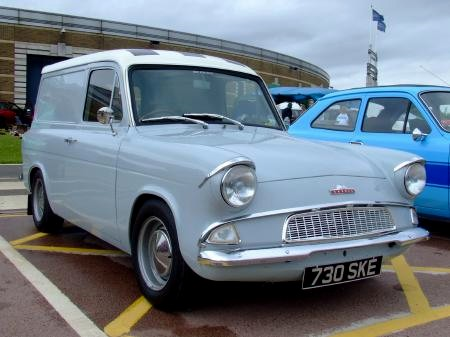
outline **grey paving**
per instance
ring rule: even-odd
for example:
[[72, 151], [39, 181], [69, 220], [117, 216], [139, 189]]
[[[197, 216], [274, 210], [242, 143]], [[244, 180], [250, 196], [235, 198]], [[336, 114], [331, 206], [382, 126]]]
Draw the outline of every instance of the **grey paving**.
[[14, 189], [10, 190], [0, 190], [0, 196], [10, 196], [25, 195], [27, 194], [27, 190], [25, 189]]
[[20, 172], [21, 172], [21, 165], [11, 164], [4, 164], [0, 165], [0, 179], [5, 179], [5, 178], [17, 180]]

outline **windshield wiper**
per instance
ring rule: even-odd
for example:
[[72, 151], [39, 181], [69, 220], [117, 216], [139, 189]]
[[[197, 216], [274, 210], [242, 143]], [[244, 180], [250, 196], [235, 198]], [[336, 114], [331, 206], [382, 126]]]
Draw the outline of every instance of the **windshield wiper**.
[[188, 117], [197, 118], [206, 117], [216, 119], [225, 120], [231, 122], [232, 124], [237, 125], [240, 130], [242, 130], [244, 129], [244, 125], [240, 122], [231, 118], [221, 115], [217, 114], [201, 113], [185, 113], [187, 114], [183, 114], [183, 116]]
[[205, 129], [207, 129], [209, 125], [206, 122], [191, 118], [190, 118], [183, 116], [161, 116], [163, 117], [146, 118], [138, 120], [142, 123], [143, 122], [157, 122], [166, 120], [175, 121], [181, 121], [195, 123], [201, 125]]

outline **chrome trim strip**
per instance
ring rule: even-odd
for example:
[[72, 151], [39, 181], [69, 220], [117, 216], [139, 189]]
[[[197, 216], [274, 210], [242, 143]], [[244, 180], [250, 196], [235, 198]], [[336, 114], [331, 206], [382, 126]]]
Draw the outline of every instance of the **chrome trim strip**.
[[234, 222], [269, 216], [271, 216], [288, 213], [294, 213], [306, 211], [322, 210], [322, 209], [339, 207], [348, 206], [346, 207], [363, 206], [396, 206], [412, 208], [412, 204], [400, 202], [390, 202], [368, 201], [348, 201], [344, 202], [313, 205], [311, 205], [302, 207], [290, 208], [268, 211], [250, 214], [224, 220], [225, 221], [217, 222], [213, 223], [206, 228], [203, 232], [199, 240], [199, 246], [204, 242], [210, 231], [217, 227], [227, 223]]
[[242, 157], [237, 157], [229, 160], [219, 165], [210, 172], [204, 179], [200, 184], [198, 187], [201, 188], [206, 182], [209, 179], [218, 173], [225, 169], [239, 164], [242, 165], [246, 165], [251, 167], [256, 170], [256, 167], [253, 161], [246, 157], [240, 156]]
[[336, 242], [319, 244], [298, 245], [290, 247], [286, 246], [260, 249], [243, 250], [230, 252], [209, 250], [200, 251], [198, 258], [198, 263], [203, 265], [225, 267], [257, 265], [276, 263], [281, 263], [304, 260], [314, 253], [325, 252], [329, 252], [344, 249], [351, 249], [378, 245], [401, 246], [407, 246], [420, 241], [428, 239], [429, 235], [428, 231], [418, 227], [400, 232], [372, 238], [368, 238], [356, 240], [348, 240]]
[[394, 172], [396, 172], [405, 167], [412, 164], [416, 163], [420, 163], [425, 164], [425, 160], [422, 158], [415, 157], [410, 160], [406, 161], [405, 161], [401, 163], [394, 168]]

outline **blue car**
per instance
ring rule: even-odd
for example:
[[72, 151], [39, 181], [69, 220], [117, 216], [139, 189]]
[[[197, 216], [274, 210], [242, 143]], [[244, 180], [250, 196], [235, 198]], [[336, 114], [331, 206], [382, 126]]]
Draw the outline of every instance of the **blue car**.
[[294, 123], [289, 129], [289, 133], [294, 136], [331, 141], [348, 142], [356, 145], [369, 145], [401, 150], [414, 153], [426, 159], [427, 184], [424, 191], [415, 203], [419, 215], [424, 218], [437, 218], [450, 220], [449, 197], [449, 174], [450, 122], [450, 87], [407, 85], [396, 86], [372, 87], [344, 90], [329, 94], [321, 98]]

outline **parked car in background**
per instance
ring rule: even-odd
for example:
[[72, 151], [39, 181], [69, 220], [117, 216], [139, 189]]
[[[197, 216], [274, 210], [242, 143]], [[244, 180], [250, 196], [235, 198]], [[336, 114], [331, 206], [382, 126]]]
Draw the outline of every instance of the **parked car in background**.
[[30, 126], [32, 121], [32, 117], [31, 112], [19, 107], [19, 106], [14, 103], [7, 101], [0, 101], [0, 128], [5, 128], [17, 124], [24, 124]]
[[247, 66], [211, 56], [171, 51], [134, 49], [95, 53], [48, 66], [43, 69], [34, 122], [23, 138], [23, 174], [26, 188], [30, 191], [29, 206], [36, 228], [48, 232], [57, 231], [66, 219], [132, 255], [140, 289], [153, 305], [166, 309], [175, 307], [189, 287], [187, 280], [195, 274], [208, 279], [220, 281], [300, 281], [305, 289], [358, 280], [379, 275], [383, 259], [400, 254], [410, 245], [428, 237], [428, 231], [420, 229], [412, 202], [425, 186], [425, 171], [422, 159], [408, 153], [342, 144], [329, 145], [296, 139], [288, 135], [263, 80]]
[[415, 202], [419, 215], [423, 217], [435, 217], [450, 220], [449, 199], [449, 159], [450, 137], [450, 87], [404, 85], [395, 86], [374, 87], [344, 90], [324, 96], [296, 122], [289, 129], [289, 133], [296, 137], [345, 142], [360, 145], [371, 145], [412, 152], [426, 159], [427, 182], [425, 190]]
[[289, 123], [293, 123], [301, 114], [316, 102], [319, 98], [336, 90], [327, 88], [317, 87], [274, 87], [269, 89], [272, 96], [279, 109], [284, 121], [285, 121], [285, 117], [289, 117]]
[[0, 101], [0, 128], [6, 128], [10, 126], [15, 124], [16, 120], [16, 113], [12, 110], [10, 108], [10, 102]]

